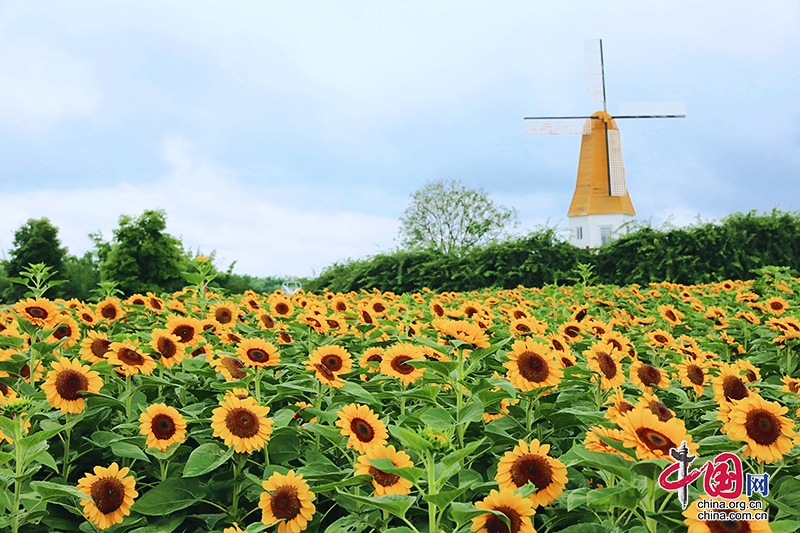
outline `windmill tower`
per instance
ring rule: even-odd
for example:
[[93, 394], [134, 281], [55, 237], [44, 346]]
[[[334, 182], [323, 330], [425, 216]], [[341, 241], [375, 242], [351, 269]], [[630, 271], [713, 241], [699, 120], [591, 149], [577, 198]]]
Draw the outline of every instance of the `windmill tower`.
[[676, 102], [620, 104], [621, 114], [613, 117], [608, 113], [605, 86], [602, 40], [585, 40], [587, 76], [590, 103], [602, 103], [604, 108], [588, 116], [550, 117], [525, 117], [525, 134], [534, 135], [550, 135], [581, 134], [582, 138], [576, 186], [568, 213], [570, 224], [570, 242], [576, 246], [592, 248], [606, 244], [625, 222], [632, 220], [635, 211], [627, 190], [619, 129], [615, 120], [624, 119], [667, 118], [685, 118], [685, 109], [682, 103]]

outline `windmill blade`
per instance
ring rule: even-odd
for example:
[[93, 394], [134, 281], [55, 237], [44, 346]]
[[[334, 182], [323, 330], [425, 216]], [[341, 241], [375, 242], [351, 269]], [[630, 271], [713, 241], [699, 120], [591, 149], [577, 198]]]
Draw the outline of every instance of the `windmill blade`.
[[602, 53], [602, 43], [600, 39], [585, 40], [585, 52], [587, 79], [587, 83], [590, 103], [600, 103], [604, 105], [604, 111], [606, 108], [606, 100], [604, 78], [604, 69]]
[[625, 102], [619, 104], [619, 117], [614, 118], [682, 118], [686, 116], [686, 108], [684, 102]]
[[591, 133], [591, 123], [589, 117], [577, 117], [573, 118], [524, 118], [525, 135], [582, 135]]
[[610, 196], [625, 196], [627, 193], [625, 175], [625, 170], [622, 155], [620, 131], [609, 129], [607, 133], [608, 151], [610, 180]]

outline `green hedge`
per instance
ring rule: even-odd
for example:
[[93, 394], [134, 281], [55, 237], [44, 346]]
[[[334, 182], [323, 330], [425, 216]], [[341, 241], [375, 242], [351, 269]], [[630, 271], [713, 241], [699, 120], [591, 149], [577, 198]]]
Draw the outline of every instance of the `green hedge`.
[[663, 280], [686, 284], [728, 279], [752, 279], [752, 270], [766, 266], [783, 266], [800, 270], [800, 213], [775, 211], [768, 213], [736, 213], [717, 223], [705, 223], [678, 229], [657, 229], [646, 224], [633, 227], [630, 233], [597, 250], [579, 249], [560, 239], [555, 229], [545, 228], [520, 239], [493, 244], [460, 254], [444, 254], [432, 251], [402, 251], [334, 264], [303, 286], [308, 290], [319, 291], [326, 288], [336, 293], [376, 288], [397, 293], [417, 291], [425, 287], [439, 291], [465, 291], [493, 287], [512, 288], [517, 286], [538, 287], [548, 283], [568, 282], [575, 277], [578, 263], [592, 264], [596, 283], [623, 285]]

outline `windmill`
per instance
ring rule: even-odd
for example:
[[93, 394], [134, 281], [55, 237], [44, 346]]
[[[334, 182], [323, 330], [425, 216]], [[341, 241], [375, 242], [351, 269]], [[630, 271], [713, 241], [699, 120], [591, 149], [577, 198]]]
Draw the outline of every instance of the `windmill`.
[[685, 107], [681, 102], [641, 103], [620, 104], [620, 115], [613, 117], [608, 113], [605, 84], [602, 39], [585, 40], [585, 52], [590, 103], [602, 103], [604, 108], [588, 116], [538, 117], [524, 117], [525, 133], [529, 135], [582, 135], [581, 149], [575, 190], [568, 214], [570, 222], [570, 242], [579, 247], [596, 247], [607, 243], [624, 222], [632, 219], [635, 212], [627, 190], [621, 146], [620, 133], [615, 120], [629, 119], [685, 118]]

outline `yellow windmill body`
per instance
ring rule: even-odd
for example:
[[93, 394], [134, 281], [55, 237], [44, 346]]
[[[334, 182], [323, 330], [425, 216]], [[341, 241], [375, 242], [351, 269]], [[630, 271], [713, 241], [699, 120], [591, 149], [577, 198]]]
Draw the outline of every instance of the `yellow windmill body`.
[[684, 104], [676, 102], [644, 104], [650, 109], [646, 112], [639, 111], [641, 104], [622, 104], [623, 111], [621, 115], [613, 117], [607, 112], [602, 47], [602, 40], [587, 40], [586, 45], [587, 72], [590, 102], [603, 104], [603, 108], [590, 116], [550, 117], [525, 117], [525, 134], [545, 135], [581, 134], [582, 138], [576, 185], [568, 213], [570, 224], [570, 242], [577, 246], [591, 248], [607, 244], [625, 223], [633, 219], [635, 211], [626, 186], [625, 171], [622, 156], [620, 133], [615, 119], [654, 118], [685, 118]]

